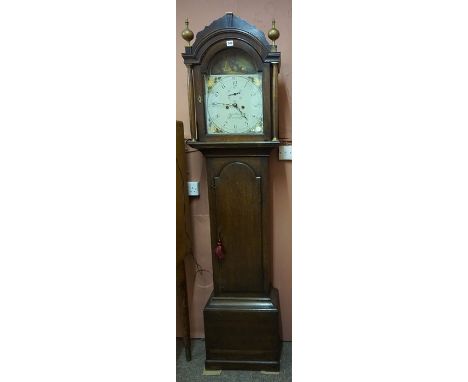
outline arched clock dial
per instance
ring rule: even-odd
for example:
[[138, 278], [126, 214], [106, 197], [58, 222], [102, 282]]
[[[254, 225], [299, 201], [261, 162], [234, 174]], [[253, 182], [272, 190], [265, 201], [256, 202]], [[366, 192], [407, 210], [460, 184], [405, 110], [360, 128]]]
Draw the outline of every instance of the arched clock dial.
[[207, 131], [208, 134], [219, 134], [234, 135], [245, 134], [249, 135], [263, 134], [263, 107], [262, 78], [262, 74], [251, 74], [247, 75], [211, 75], [205, 76], [205, 96]]

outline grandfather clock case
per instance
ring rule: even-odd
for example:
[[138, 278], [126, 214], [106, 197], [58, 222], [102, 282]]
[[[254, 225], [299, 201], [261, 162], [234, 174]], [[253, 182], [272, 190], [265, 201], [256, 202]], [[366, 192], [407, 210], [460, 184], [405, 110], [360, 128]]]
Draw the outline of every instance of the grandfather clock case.
[[274, 41], [280, 36], [274, 22], [268, 34], [273, 44], [268, 43], [262, 31], [231, 13], [227, 13], [199, 32], [192, 46], [193, 33], [189, 29], [187, 20], [182, 36], [188, 43], [182, 56], [187, 67], [188, 91], [191, 137], [187, 143], [204, 154], [207, 173], [214, 289], [204, 309], [204, 319], [206, 354], [205, 369], [279, 370], [281, 350], [279, 297], [277, 289], [271, 286], [271, 263], [270, 168], [269, 163], [272, 150], [278, 146], [278, 108], [277, 85], [281, 58]]

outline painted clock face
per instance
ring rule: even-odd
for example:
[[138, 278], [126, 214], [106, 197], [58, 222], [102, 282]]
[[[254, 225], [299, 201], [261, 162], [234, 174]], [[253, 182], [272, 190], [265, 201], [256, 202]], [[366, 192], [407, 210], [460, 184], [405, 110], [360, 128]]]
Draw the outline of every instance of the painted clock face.
[[223, 75], [209, 75], [205, 76], [205, 106], [207, 126], [207, 133], [214, 135], [218, 134], [231, 135], [254, 135], [263, 134], [263, 107], [262, 84], [262, 73], [255, 74]]

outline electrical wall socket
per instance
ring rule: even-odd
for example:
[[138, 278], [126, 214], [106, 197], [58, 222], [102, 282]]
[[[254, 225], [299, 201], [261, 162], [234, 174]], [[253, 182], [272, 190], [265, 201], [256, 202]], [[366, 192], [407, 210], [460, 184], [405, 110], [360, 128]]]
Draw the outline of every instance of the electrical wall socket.
[[199, 181], [189, 181], [188, 183], [187, 181], [188, 191], [188, 196], [199, 196]]
[[279, 160], [292, 160], [292, 145], [282, 145], [280, 146], [279, 147]]

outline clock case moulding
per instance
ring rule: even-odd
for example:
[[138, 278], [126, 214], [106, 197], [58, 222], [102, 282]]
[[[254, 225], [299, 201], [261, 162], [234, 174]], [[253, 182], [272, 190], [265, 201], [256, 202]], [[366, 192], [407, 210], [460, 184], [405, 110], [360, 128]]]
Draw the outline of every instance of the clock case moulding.
[[[231, 13], [227, 13], [197, 34], [193, 46], [186, 47], [182, 57], [189, 70], [193, 70], [193, 92], [188, 101], [195, 104], [193, 111], [196, 123], [196, 137], [186, 143], [202, 152], [205, 158], [207, 172], [214, 289], [204, 309], [206, 358], [205, 369], [279, 370], [281, 350], [280, 325], [280, 312], [278, 290], [271, 285], [271, 259], [270, 174], [270, 152], [280, 144], [274, 137], [272, 126], [273, 103], [278, 101], [276, 95], [272, 94], [272, 64], [280, 65], [280, 53], [275, 51], [268, 43], [263, 32]], [[263, 135], [210, 135], [206, 133], [204, 102], [204, 83], [203, 76], [215, 55], [227, 47], [226, 40], [234, 40], [234, 46], [250, 54], [259, 71], [263, 72]], [[219, 239], [221, 239], [225, 256], [220, 260], [215, 253]]]

